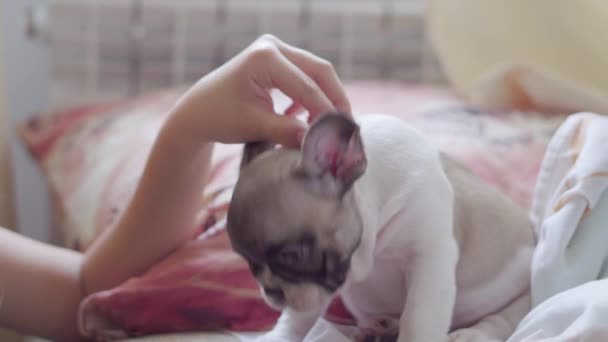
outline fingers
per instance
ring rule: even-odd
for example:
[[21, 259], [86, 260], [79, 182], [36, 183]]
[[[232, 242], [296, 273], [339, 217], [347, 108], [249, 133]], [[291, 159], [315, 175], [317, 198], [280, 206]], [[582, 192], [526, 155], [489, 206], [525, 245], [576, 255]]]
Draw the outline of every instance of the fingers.
[[351, 116], [351, 106], [338, 76], [331, 63], [304, 50], [289, 45], [270, 35], [265, 35], [254, 42], [246, 55], [248, 63], [246, 68], [252, 71], [249, 76], [255, 86], [264, 92], [276, 87], [293, 101], [283, 115], [263, 113], [259, 133], [264, 139], [290, 147], [299, 147], [307, 125], [294, 117], [304, 109], [309, 113], [308, 121], [312, 123], [320, 114], [339, 111]]
[[[291, 97], [294, 102], [299, 103], [308, 110], [310, 114], [309, 121], [313, 121], [320, 113], [331, 111], [339, 111], [350, 115], [351, 111], [350, 103], [347, 97], [342, 84], [336, 72], [331, 63], [309, 52], [299, 48], [288, 45], [272, 35], [264, 35], [258, 40], [264, 44], [267, 44], [278, 49], [279, 53], [276, 57], [283, 60], [282, 63], [288, 60], [291, 64], [290, 69], [296, 68], [300, 70], [297, 77], [294, 81], [299, 81], [307, 84], [301, 88], [309, 93], [293, 94], [286, 94]], [[328, 109], [325, 97], [333, 106]], [[311, 99], [307, 101], [302, 101], [307, 97]], [[313, 105], [316, 101], [317, 105]]]
[[311, 116], [315, 117], [325, 112], [336, 111], [333, 104], [315, 81], [308, 76], [304, 71], [296, 66], [283, 55], [279, 53], [275, 57], [276, 61], [270, 69], [270, 76], [272, 84], [288, 96], [295, 102], [300, 104], [307, 109]]
[[262, 130], [262, 140], [269, 141], [288, 147], [295, 148], [300, 147], [303, 138], [307, 128], [307, 125], [293, 117], [266, 113], [262, 113], [259, 117], [265, 117], [264, 122], [262, 122], [260, 126]]
[[315, 81], [320, 88], [326, 95], [332, 103], [336, 110], [350, 114], [351, 110], [350, 103], [347, 97], [342, 84], [336, 72], [331, 63], [309, 52], [299, 48], [291, 46], [275, 38], [277, 46], [283, 55], [290, 61], [298, 67], [313, 80]]
[[284, 111], [284, 115], [287, 116], [296, 116], [304, 111], [304, 109], [301, 104], [294, 102]]

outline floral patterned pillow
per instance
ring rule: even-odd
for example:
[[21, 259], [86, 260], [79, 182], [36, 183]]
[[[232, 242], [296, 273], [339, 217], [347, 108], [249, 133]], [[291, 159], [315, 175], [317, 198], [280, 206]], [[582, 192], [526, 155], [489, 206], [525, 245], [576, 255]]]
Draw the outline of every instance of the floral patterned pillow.
[[[81, 305], [80, 320], [81, 330], [89, 336], [116, 337], [175, 331], [228, 329], [253, 331], [270, 327], [278, 315], [265, 305], [245, 262], [232, 252], [224, 229], [226, 213], [232, 189], [237, 177], [241, 145], [217, 145], [215, 151], [210, 179], [205, 191], [201, 191], [200, 212], [196, 236], [190, 243], [139, 277], [130, 280], [117, 288], [91, 295]], [[22, 130], [23, 139], [48, 179], [62, 213], [60, 223], [68, 246], [84, 250], [100, 232], [114, 224], [130, 199], [156, 135], [181, 89], [175, 89], [131, 100], [78, 108], [40, 116], [26, 123]], [[361, 81], [345, 85], [356, 115], [384, 113], [400, 117], [429, 136], [444, 152], [466, 164], [479, 176], [508, 194], [527, 209], [545, 147], [553, 132], [564, 119], [565, 115], [515, 112], [484, 112], [469, 107], [447, 90], [412, 86], [396, 83]], [[330, 320], [344, 323], [351, 322], [350, 317], [338, 299], [327, 314]], [[285, 108], [289, 103], [279, 94], [275, 96], [278, 109]]]

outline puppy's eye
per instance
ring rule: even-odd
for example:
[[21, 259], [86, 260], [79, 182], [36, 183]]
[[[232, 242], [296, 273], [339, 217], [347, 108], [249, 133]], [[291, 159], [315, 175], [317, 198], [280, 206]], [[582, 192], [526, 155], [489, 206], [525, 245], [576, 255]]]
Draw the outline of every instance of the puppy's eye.
[[255, 262], [250, 262], [252, 261], [248, 262], [249, 266], [250, 269], [253, 275], [256, 276], [260, 274], [263, 270], [263, 265]]
[[307, 244], [299, 243], [286, 246], [280, 250], [276, 257], [278, 262], [284, 265], [291, 266], [296, 266], [306, 262], [310, 258], [311, 250], [310, 246]]
[[285, 300], [285, 296], [284, 291], [280, 288], [274, 288], [264, 287], [264, 291], [266, 295], [271, 297], [279, 301], [283, 301]]

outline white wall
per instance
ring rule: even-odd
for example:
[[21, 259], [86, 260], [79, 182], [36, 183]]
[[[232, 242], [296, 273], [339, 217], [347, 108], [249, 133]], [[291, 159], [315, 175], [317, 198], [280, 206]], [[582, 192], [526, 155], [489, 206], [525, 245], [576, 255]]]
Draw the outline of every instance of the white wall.
[[8, 113], [8, 121], [11, 126], [10, 133], [10, 145], [13, 171], [14, 193], [18, 230], [25, 235], [48, 242], [51, 238], [48, 200], [44, 182], [39, 171], [17, 139], [15, 125], [40, 110], [44, 110], [48, 102], [49, 72], [48, 52], [46, 47], [41, 41], [27, 38], [25, 33], [26, 21], [26, 7], [36, 5], [46, 5], [49, 0], [0, 0], [0, 29], [3, 47], [1, 52], [4, 68], [5, 107]]

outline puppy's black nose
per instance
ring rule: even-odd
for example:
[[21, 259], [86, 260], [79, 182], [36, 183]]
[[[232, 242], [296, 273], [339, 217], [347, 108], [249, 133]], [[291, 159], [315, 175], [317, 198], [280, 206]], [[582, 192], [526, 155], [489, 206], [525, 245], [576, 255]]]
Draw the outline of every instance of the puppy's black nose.
[[264, 287], [264, 291], [266, 295], [280, 302], [282, 302], [285, 300], [285, 296], [284, 291], [280, 288], [276, 288]]

